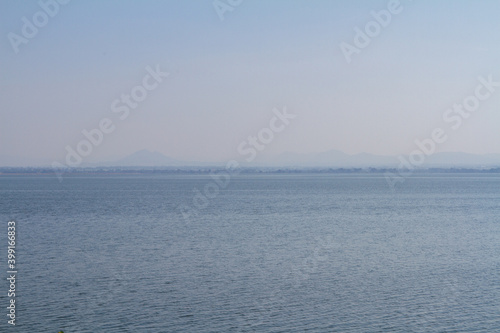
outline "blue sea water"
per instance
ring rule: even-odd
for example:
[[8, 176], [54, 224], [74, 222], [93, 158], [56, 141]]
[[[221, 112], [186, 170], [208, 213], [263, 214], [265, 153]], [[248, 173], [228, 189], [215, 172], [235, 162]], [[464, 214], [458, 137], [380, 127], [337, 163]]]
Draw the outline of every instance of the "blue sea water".
[[[212, 178], [204, 175], [143, 175], [65, 176], [61, 183], [53, 176], [0, 176], [0, 223], [4, 224], [0, 237], [0, 252], [5, 256], [2, 277], [7, 275], [7, 221], [16, 220], [17, 244], [16, 327], [11, 331], [26, 332], [224, 332], [500, 332], [500, 176], [496, 174], [415, 174], [391, 191], [382, 174], [270, 174], [233, 176], [226, 188], [216, 187]], [[0, 292], [1, 316], [0, 331], [7, 332], [8, 283], [4, 280]], [[197, 190], [203, 193], [207, 185], [210, 192], [206, 201], [196, 201]], [[180, 204], [190, 207], [190, 218], [186, 220], [179, 209]]]

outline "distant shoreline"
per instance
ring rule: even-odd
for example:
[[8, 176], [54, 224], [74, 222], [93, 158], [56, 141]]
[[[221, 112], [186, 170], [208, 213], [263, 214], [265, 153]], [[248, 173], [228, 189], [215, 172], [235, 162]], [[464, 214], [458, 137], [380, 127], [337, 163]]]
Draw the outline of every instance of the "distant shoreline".
[[[55, 171], [64, 173], [66, 175], [112, 175], [167, 174], [211, 174], [226, 171], [223, 167], [217, 167], [114, 167], [75, 168], [59, 169], [55, 170], [49, 167], [0, 167], [0, 175], [48, 175], [55, 174]], [[398, 172], [398, 168], [353, 168], [299, 167], [244, 167], [239, 169], [239, 174], [347, 174], [359, 173], [366, 174], [383, 174], [389, 172], [395, 173]], [[500, 167], [479, 168], [467, 167], [459, 167], [441, 168], [440, 167], [414, 169], [412, 173], [495, 173], [500, 173]]]

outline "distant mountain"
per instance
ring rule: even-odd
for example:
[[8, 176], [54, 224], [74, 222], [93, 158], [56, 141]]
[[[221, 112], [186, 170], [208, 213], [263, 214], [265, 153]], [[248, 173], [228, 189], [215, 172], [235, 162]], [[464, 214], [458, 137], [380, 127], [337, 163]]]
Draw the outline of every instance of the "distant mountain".
[[153, 152], [146, 149], [143, 149], [123, 158], [112, 162], [108, 162], [107, 164], [115, 166], [142, 166], [140, 167], [149, 166], [182, 166], [189, 165], [189, 162], [183, 162], [164, 155], [158, 152], [154, 151]]
[[381, 156], [365, 153], [351, 155], [337, 150], [330, 150], [325, 152], [304, 154], [298, 153], [286, 152], [273, 157], [266, 157], [261, 159], [260, 163], [266, 166], [319, 167], [347, 167], [374, 166], [385, 167], [394, 165], [397, 161], [396, 157], [392, 156]]
[[434, 166], [486, 166], [484, 167], [493, 166], [500, 166], [500, 154], [485, 154], [481, 155], [459, 152], [443, 152], [441, 153], [437, 153], [430, 156], [426, 159], [427, 164]]
[[222, 166], [224, 163], [215, 163], [192, 161], [183, 161], [172, 158], [159, 152], [143, 149], [125, 157], [117, 160], [98, 164], [101, 166], [133, 167], [199, 167]]
[[[271, 156], [262, 154], [258, 155], [256, 159], [250, 163], [245, 162], [245, 156], [236, 157], [242, 167], [293, 167], [302, 168], [307, 167], [340, 168], [349, 168], [353, 167], [362, 168], [370, 167], [379, 168], [393, 168], [399, 166], [401, 156], [389, 156], [376, 155], [367, 153], [349, 154], [336, 150], [330, 150], [325, 152], [315, 153], [303, 153], [286, 152]], [[200, 167], [223, 166], [227, 161], [216, 163], [188, 161], [182, 161], [166, 156], [159, 152], [143, 149], [118, 160], [103, 162], [83, 162], [81, 167], [106, 167], [110, 166], [125, 167]], [[436, 167], [440, 168], [463, 167], [484, 168], [493, 167], [500, 167], [500, 154], [472, 154], [460, 152], [442, 152], [426, 156], [422, 167], [429, 168]], [[0, 156], [0, 167], [50, 166], [52, 161], [8, 156]], [[405, 160], [409, 160], [409, 156], [402, 156]]]
[[[353, 167], [397, 167], [400, 163], [399, 156], [385, 156], [366, 153], [352, 154], [348, 154], [335, 150], [330, 150], [325, 152], [304, 154], [287, 152], [272, 157], [266, 156], [255, 162], [256, 165], [277, 167], [278, 166], [301, 167], [342, 167], [346, 168]], [[422, 167], [483, 167], [500, 166], [500, 154], [486, 154], [482, 155], [456, 152], [442, 152], [426, 156]], [[409, 156], [401, 155], [404, 159], [409, 160]]]

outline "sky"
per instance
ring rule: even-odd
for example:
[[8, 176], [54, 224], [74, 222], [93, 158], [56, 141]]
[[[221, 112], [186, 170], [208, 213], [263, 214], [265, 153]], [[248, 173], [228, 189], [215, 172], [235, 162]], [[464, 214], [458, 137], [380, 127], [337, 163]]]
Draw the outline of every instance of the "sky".
[[[30, 1], [0, 0], [0, 166], [13, 158], [27, 159], [34, 164], [55, 161], [65, 164], [69, 146], [87, 162], [113, 160], [146, 148], [180, 160], [225, 161], [242, 155], [238, 148], [249, 143], [249, 136], [261, 137], [262, 154], [279, 154], [283, 152], [313, 153], [335, 149], [351, 154], [364, 152], [382, 155], [408, 154], [417, 147], [414, 141], [432, 137], [433, 130], [440, 128], [447, 134], [447, 141], [436, 144], [436, 151], [456, 151], [481, 154], [500, 153], [500, 87], [494, 86], [500, 79], [500, 1], [421, 0], [381, 1], [258, 0], [126, 1], [76, 0], [59, 3], [54, 0]], [[285, 110], [294, 117], [270, 134], [270, 121]], [[467, 101], [475, 109], [464, 116], [446, 111]], [[82, 132], [94, 129], [100, 129], [91, 145]], [[136, 92], [137, 103], [126, 104], [122, 97]], [[479, 87], [489, 77], [493, 84]], [[483, 99], [473, 98], [478, 88]]]

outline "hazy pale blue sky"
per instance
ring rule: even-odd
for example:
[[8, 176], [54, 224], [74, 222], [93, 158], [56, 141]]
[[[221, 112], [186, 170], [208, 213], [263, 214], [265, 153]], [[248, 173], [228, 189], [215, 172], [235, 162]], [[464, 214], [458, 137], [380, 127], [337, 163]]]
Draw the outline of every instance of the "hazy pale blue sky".
[[[245, 0], [220, 20], [211, 1], [73, 1], [59, 7], [59, 12], [15, 53], [8, 38], [9, 33], [22, 34], [23, 16], [30, 20], [41, 8], [37, 1], [0, 0], [0, 156], [19, 156], [42, 160], [64, 160], [67, 145], [74, 147], [83, 139], [82, 130], [96, 128], [103, 117], [112, 119], [116, 127], [88, 157], [88, 161], [116, 158], [147, 148], [183, 160], [226, 160], [238, 156], [237, 147], [244, 140], [266, 126], [273, 115], [272, 109], [285, 107], [298, 117], [266, 147], [266, 153], [274, 154], [286, 151], [315, 152], [336, 149], [349, 153], [407, 154], [415, 148], [414, 140], [429, 137], [434, 128], [443, 127], [450, 139], [438, 147], [438, 151], [461, 151], [475, 153], [500, 153], [500, 87], [454, 132], [443, 119], [443, 112], [473, 93], [480, 75], [500, 82], [500, 1], [401, 1], [402, 12], [392, 16], [391, 22], [347, 63], [339, 45], [343, 42], [353, 44], [355, 26], [363, 29], [373, 18], [369, 12], [387, 9], [388, 1], [283, 1]], [[110, 107], [113, 101], [142, 82], [147, 66], [158, 66], [171, 74], [122, 122]]]

